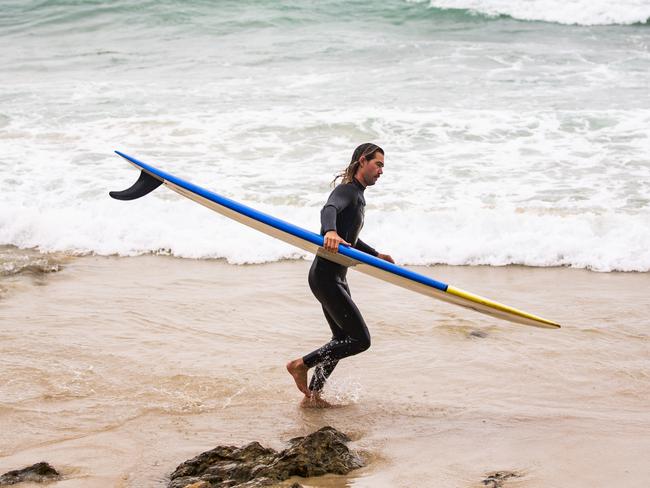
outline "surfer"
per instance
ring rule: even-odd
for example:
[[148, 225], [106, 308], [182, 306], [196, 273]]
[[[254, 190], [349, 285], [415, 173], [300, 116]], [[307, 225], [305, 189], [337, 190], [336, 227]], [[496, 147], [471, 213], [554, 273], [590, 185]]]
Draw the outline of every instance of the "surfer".
[[[289, 362], [286, 366], [298, 388], [305, 396], [302, 401], [302, 407], [327, 407], [331, 405], [321, 398], [321, 391], [340, 359], [363, 352], [370, 347], [370, 336], [364, 320], [352, 299], [346, 279], [347, 268], [317, 255], [309, 271], [309, 286], [322, 307], [324, 315], [332, 333], [332, 339], [320, 348], [302, 357]], [[384, 150], [373, 143], [365, 143], [355, 149], [348, 167], [333, 179], [342, 178], [342, 182], [334, 188], [321, 212], [321, 233], [324, 237], [324, 247], [327, 252], [336, 253], [340, 243], [393, 263], [391, 256], [380, 253], [358, 238], [363, 225], [365, 204], [364, 191], [366, 187], [374, 185], [382, 174], [384, 165]], [[307, 381], [310, 368], [315, 368], [309, 386]]]

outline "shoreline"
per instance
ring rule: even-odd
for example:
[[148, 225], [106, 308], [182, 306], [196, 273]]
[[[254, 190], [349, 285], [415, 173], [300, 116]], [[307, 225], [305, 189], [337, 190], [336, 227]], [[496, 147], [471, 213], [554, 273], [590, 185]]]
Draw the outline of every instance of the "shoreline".
[[304, 486], [420, 486], [434, 479], [440, 487], [477, 486], [489, 471], [506, 470], [524, 474], [512, 486], [595, 486], [604, 478], [617, 479], [621, 486], [641, 488], [650, 475], [642, 460], [650, 445], [647, 382], [648, 335], [644, 325], [650, 304], [644, 293], [650, 283], [650, 274], [600, 273], [568, 268], [480, 267], [431, 267], [414, 269], [479, 294], [561, 321], [564, 329], [548, 330], [508, 323], [416, 294], [352, 271], [348, 275], [352, 294], [372, 332], [371, 350], [340, 362], [324, 395], [344, 407], [323, 411], [298, 409], [300, 397], [284, 367], [286, 361], [327, 341], [327, 327], [307, 284], [308, 261], [287, 261], [257, 265], [229, 265], [224, 262], [157, 256], [127, 258], [88, 256], [75, 258], [37, 285], [20, 276], [21, 286], [0, 298], [3, 376], [6, 392], [0, 405], [0, 472], [45, 460], [61, 469], [65, 478], [52, 486], [165, 486], [165, 477], [182, 461], [218, 444], [241, 444], [255, 440], [278, 449], [284, 440], [330, 424], [353, 437], [353, 446], [372, 458], [367, 467], [346, 476], [309, 479]]

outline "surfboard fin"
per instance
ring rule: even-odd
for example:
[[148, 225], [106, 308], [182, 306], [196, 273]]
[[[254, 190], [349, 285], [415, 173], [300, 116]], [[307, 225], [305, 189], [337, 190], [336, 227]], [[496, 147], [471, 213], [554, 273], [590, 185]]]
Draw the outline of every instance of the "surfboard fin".
[[145, 171], [141, 171], [139, 178], [130, 188], [122, 191], [112, 191], [108, 193], [112, 198], [120, 200], [133, 200], [145, 196], [160, 186], [164, 181], [154, 177]]

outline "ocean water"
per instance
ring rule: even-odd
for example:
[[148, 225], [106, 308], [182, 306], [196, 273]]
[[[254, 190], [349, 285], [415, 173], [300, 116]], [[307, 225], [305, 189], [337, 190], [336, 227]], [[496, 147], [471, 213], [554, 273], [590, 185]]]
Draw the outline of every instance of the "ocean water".
[[167, 0], [158, 2], [40, 1], [4, 1], [0, 13], [0, 246], [13, 246], [67, 254], [129, 255], [159, 253], [192, 258], [224, 258], [233, 263], [257, 263], [306, 257], [301, 251], [250, 230], [162, 189], [143, 199], [128, 203], [111, 200], [107, 191], [128, 188], [138, 175], [112, 151], [117, 149], [253, 207], [314, 231], [334, 173], [345, 167], [355, 146], [371, 140], [386, 149], [386, 171], [375, 187], [368, 189], [364, 240], [406, 265], [467, 264], [581, 267], [601, 271], [650, 271], [650, 2], [641, 0], [561, 2], [557, 0], [336, 1], [184, 2]]

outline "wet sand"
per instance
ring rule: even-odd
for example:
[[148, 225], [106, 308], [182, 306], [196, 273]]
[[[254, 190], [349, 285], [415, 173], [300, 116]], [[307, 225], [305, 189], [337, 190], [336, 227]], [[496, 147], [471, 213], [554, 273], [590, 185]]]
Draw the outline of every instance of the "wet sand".
[[300, 396], [283, 364], [327, 341], [328, 329], [306, 282], [309, 262], [296, 261], [246, 266], [154, 256], [131, 258], [86, 257], [67, 260], [60, 272], [37, 278], [22, 275], [3, 280], [0, 307], [0, 473], [46, 459], [63, 472], [65, 478], [50, 487], [123, 487], [166, 486], [166, 476], [182, 461], [218, 444], [240, 444], [254, 440], [279, 449], [283, 441], [329, 424], [348, 433], [369, 461], [367, 467], [348, 475], [298, 481], [309, 487], [476, 487], [492, 471], [505, 470], [521, 474], [503, 486], [524, 487], [646, 487], [650, 476], [646, 453], [650, 452], [650, 305], [648, 273], [598, 273], [567, 268], [477, 267], [413, 268], [441, 280], [562, 323], [564, 328], [553, 331], [506, 323], [418, 295], [351, 271], [348, 275], [352, 293], [369, 326], [374, 343], [369, 351], [340, 363], [324, 396], [343, 407], [331, 410], [298, 409]]

